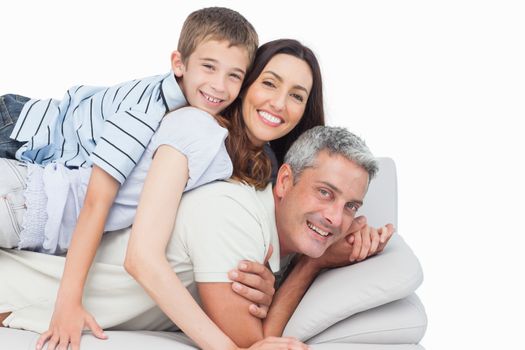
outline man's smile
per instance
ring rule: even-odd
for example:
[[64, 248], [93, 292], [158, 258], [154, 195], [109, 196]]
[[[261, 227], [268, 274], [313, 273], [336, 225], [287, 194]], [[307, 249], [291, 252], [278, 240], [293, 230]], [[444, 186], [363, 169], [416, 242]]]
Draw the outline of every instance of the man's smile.
[[332, 235], [332, 233], [327, 231], [325, 231], [318, 227], [312, 224], [311, 222], [307, 221], [307, 226], [313, 231], [319, 235], [323, 237], [327, 237], [331, 235]]

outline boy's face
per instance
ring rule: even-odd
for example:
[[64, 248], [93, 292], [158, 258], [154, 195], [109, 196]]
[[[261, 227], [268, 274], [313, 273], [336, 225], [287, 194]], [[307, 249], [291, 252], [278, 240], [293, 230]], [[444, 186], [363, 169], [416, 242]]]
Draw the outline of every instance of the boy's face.
[[178, 51], [172, 53], [172, 68], [179, 81], [182, 90], [189, 104], [213, 115], [217, 115], [235, 100], [238, 95], [249, 64], [249, 57], [246, 49], [234, 46], [229, 47], [229, 42], [225, 41], [208, 40], [198, 45], [193, 53], [183, 62]]

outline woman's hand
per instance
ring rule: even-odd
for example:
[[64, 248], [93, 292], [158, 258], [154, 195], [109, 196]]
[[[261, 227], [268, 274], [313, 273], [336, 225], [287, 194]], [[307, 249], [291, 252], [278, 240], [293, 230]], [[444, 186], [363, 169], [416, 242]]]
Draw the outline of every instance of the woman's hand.
[[91, 315], [85, 310], [81, 304], [60, 305], [57, 301], [57, 305], [53, 314], [48, 331], [41, 334], [36, 344], [36, 349], [41, 350], [47, 341], [47, 350], [64, 350], [68, 349], [70, 344], [72, 350], [79, 350], [80, 346], [80, 341], [83, 329], [87, 328], [91, 330], [94, 336], [100, 339], [108, 339], [102, 329]]
[[270, 245], [267, 255], [263, 264], [251, 261], [241, 261], [238, 266], [238, 269], [229, 272], [229, 278], [233, 281], [232, 286], [233, 291], [254, 303], [249, 306], [249, 312], [254, 316], [263, 319], [267, 316], [267, 312], [275, 294], [275, 287], [274, 289], [275, 278], [272, 272], [265, 266], [273, 251], [273, 247]]
[[290, 337], [268, 337], [264, 339], [257, 342], [247, 349], [250, 350], [273, 350], [277, 349], [277, 350], [281, 349], [286, 350], [305, 350], [310, 349], [310, 347], [294, 338]]

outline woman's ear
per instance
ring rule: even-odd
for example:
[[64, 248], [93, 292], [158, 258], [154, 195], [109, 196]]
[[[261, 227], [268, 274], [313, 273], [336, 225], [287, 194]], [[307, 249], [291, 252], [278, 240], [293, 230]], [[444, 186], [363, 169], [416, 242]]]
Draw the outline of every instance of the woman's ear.
[[185, 70], [185, 67], [182, 58], [181, 53], [178, 51], [174, 51], [171, 55], [171, 62], [172, 70], [177, 78], [181, 78], [182, 77]]

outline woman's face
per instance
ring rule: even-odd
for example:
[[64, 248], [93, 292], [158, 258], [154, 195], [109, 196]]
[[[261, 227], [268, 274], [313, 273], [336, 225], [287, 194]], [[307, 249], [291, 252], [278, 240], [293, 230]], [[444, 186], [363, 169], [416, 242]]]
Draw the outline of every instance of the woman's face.
[[243, 97], [242, 108], [243, 118], [247, 128], [247, 134], [254, 145], [261, 146], [266, 142], [280, 138], [290, 132], [299, 122], [303, 115], [311, 89], [313, 80], [311, 70], [305, 61], [287, 54], [276, 54], [267, 64], [260, 75], [248, 89]]

